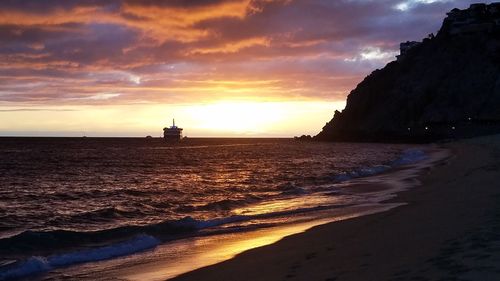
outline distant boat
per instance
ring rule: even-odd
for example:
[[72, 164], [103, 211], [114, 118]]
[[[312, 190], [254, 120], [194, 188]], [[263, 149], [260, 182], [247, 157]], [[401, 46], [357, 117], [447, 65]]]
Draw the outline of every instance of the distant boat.
[[182, 138], [182, 133], [183, 129], [176, 126], [175, 123], [175, 119], [173, 119], [173, 124], [171, 127], [167, 128], [167, 127], [163, 129], [164, 134], [164, 138], [166, 141], [177, 142], [181, 140]]

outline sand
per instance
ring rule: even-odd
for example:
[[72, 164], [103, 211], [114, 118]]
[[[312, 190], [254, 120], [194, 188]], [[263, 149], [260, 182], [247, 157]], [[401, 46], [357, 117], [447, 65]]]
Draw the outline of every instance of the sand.
[[172, 280], [453, 280], [500, 280], [500, 135], [460, 141], [443, 145], [452, 149], [454, 156], [445, 164], [435, 168], [420, 177], [422, 185], [401, 193], [392, 201], [409, 203], [385, 212], [317, 226], [304, 232], [288, 236], [272, 244], [246, 251], [229, 260], [180, 275]]

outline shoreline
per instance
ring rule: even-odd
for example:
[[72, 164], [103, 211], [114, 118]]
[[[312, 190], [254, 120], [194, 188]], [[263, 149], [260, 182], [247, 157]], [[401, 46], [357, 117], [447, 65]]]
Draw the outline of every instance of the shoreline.
[[[175, 280], [178, 276], [226, 262], [248, 251], [262, 247], [267, 247], [288, 237], [306, 232], [310, 229], [319, 226], [388, 211], [399, 206], [406, 204], [405, 202], [391, 202], [399, 193], [412, 188], [418, 187], [419, 183], [417, 179], [420, 174], [451, 157], [448, 149], [434, 147], [417, 148], [418, 151], [424, 149], [426, 157], [415, 163], [406, 163], [379, 174], [351, 179], [338, 185], [343, 189], [348, 189], [350, 193], [366, 194], [377, 199], [371, 204], [355, 206], [336, 210], [316, 211], [315, 218], [302, 221], [295, 221], [268, 228], [260, 228], [253, 230], [249, 230], [238, 233], [231, 233], [206, 237], [194, 237], [187, 241], [181, 240], [159, 246], [155, 251], [156, 257], [149, 261], [136, 263], [129, 268], [122, 267], [111, 275], [120, 280], [136, 281], [143, 280]], [[180, 257], [176, 252], [184, 252]], [[191, 248], [187, 248], [185, 244], [190, 244]], [[216, 276], [215, 280], [221, 280]], [[197, 276], [192, 280], [197, 280]]]
[[[431, 146], [410, 148], [404, 157], [397, 158], [398, 164], [391, 169], [374, 175], [362, 177], [356, 177], [336, 185], [349, 194], [369, 198], [364, 204], [347, 205], [340, 208], [328, 209], [319, 209], [311, 213], [295, 214], [291, 222], [284, 223], [269, 227], [264, 226], [253, 229], [205, 236], [203, 235], [184, 238], [157, 245], [153, 250], [142, 251], [132, 255], [96, 262], [74, 265], [67, 267], [53, 270], [41, 276], [37, 280], [50, 280], [60, 278], [64, 276], [75, 276], [82, 280], [93, 280], [105, 277], [110, 280], [165, 280], [197, 269], [227, 261], [248, 250], [272, 244], [288, 236], [305, 231], [316, 226], [389, 210], [405, 203], [399, 202], [389, 202], [389, 199], [396, 197], [397, 193], [419, 185], [417, 178], [420, 174], [433, 167], [439, 162], [445, 161], [449, 156], [449, 151], [435, 146]], [[421, 161], [413, 162], [416, 158]]]
[[[418, 187], [419, 183], [417, 178], [427, 170], [431, 169], [439, 163], [447, 160], [450, 156], [449, 150], [432, 146], [419, 149], [424, 149], [426, 157], [415, 163], [403, 164], [385, 172], [370, 176], [354, 178], [339, 185], [351, 193], [366, 194], [377, 199], [371, 204], [336, 210], [316, 211], [315, 218], [304, 221], [296, 221], [268, 228], [263, 228], [235, 233], [231, 233], [206, 237], [195, 237], [185, 240], [181, 240], [158, 246], [154, 251], [155, 257], [138, 258], [136, 263], [129, 263], [129, 266], [119, 265], [114, 272], [108, 272], [114, 279], [131, 281], [146, 280], [169, 280], [185, 274], [228, 261], [247, 251], [261, 247], [267, 247], [289, 236], [302, 233], [314, 227], [387, 211], [407, 203], [404, 202], [389, 202], [400, 192], [413, 188]], [[100, 274], [92, 274], [89, 276], [98, 277]], [[182, 251], [182, 255], [177, 254]]]
[[416, 188], [400, 192], [389, 203], [408, 203], [402, 206], [384, 212], [316, 226], [304, 232], [288, 236], [272, 244], [246, 251], [229, 260], [186, 273], [169, 280], [431, 280], [442, 278], [452, 278], [467, 277], [473, 280], [500, 280], [500, 272], [494, 265], [500, 258], [500, 239], [495, 236], [496, 230], [500, 230], [500, 222], [495, 221], [500, 215], [500, 189], [495, 189], [500, 172], [500, 139], [498, 135], [464, 140], [444, 145], [453, 151], [453, 159], [418, 178], [423, 183]]

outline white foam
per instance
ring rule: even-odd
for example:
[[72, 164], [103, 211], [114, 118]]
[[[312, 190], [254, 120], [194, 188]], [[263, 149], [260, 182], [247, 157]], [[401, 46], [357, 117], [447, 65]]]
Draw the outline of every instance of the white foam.
[[4, 271], [0, 273], [0, 280], [6, 280], [23, 277], [29, 275], [45, 271], [52, 269], [51, 268], [46, 259], [42, 257], [32, 257], [27, 260], [15, 266], [11, 267]]
[[335, 179], [337, 181], [345, 181], [350, 180], [356, 178], [370, 176], [374, 175], [379, 174], [388, 170], [392, 167], [384, 165], [383, 165], [377, 165], [379, 166], [365, 167], [352, 171], [336, 176]]
[[419, 162], [428, 158], [428, 155], [424, 151], [420, 149], [412, 148], [403, 151], [401, 155], [395, 160], [388, 165], [381, 165], [369, 167], [365, 167], [357, 169], [353, 171], [348, 172], [336, 176], [335, 180], [340, 182], [350, 180], [356, 178], [376, 175], [384, 172], [394, 167], [405, 165], [413, 164]]
[[51, 266], [56, 267], [63, 266], [71, 264], [109, 259], [114, 257], [127, 255], [136, 252], [154, 247], [161, 242], [157, 239], [148, 235], [140, 235], [133, 239], [128, 241], [112, 245], [99, 248], [86, 250], [67, 254], [60, 255], [48, 258], [48, 261]]
[[[197, 229], [201, 229], [213, 227], [223, 225], [225, 224], [238, 222], [245, 221], [251, 219], [251, 217], [242, 215], [235, 215], [229, 217], [219, 218], [207, 220], [197, 220], [190, 218], [192, 217], [188, 217], [191, 221], [191, 222]], [[186, 217], [185, 219], [182, 220], [186, 220]]]
[[428, 157], [424, 151], [420, 149], [416, 149], [414, 148], [412, 149], [408, 149], [404, 151], [400, 157], [396, 160], [392, 162], [392, 166], [396, 166], [412, 164], [423, 160], [427, 159]]
[[126, 255], [152, 248], [158, 245], [160, 241], [152, 236], [146, 235], [140, 235], [130, 240], [98, 248], [73, 252], [65, 254], [46, 257], [32, 257], [23, 262], [10, 266], [4, 271], [0, 271], [0, 280], [7, 280], [16, 278], [20, 278], [25, 276], [50, 270], [54, 268], [80, 263], [103, 260]]

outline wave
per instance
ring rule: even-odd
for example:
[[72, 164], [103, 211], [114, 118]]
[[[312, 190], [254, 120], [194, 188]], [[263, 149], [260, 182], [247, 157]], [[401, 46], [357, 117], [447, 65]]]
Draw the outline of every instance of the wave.
[[[236, 215], [206, 220], [198, 220], [188, 216], [175, 220], [170, 220], [148, 225], [129, 225], [104, 230], [87, 232], [66, 230], [38, 231], [25, 231], [10, 237], [0, 239], [0, 255], [7, 256], [24, 256], [29, 258], [11, 265], [0, 267], [0, 280], [16, 278], [49, 270], [58, 267], [79, 263], [102, 260], [130, 254], [154, 247], [160, 243], [182, 237], [196, 235], [197, 231], [209, 228], [220, 227], [215, 231], [234, 231], [240, 229], [246, 229], [242, 222], [254, 221], [309, 212], [346, 207], [353, 204], [344, 204], [342, 205], [329, 205], [299, 208], [289, 210], [253, 215]], [[398, 159], [384, 165], [360, 168], [335, 177], [333, 182], [338, 182], [360, 177], [369, 176], [385, 172], [392, 168], [418, 162], [427, 158], [424, 151], [417, 149], [410, 149], [403, 152]], [[234, 200], [226, 199], [197, 207], [206, 210], [230, 210], [241, 205], [250, 203], [261, 198], [248, 198], [244, 200]], [[85, 213], [82, 219], [96, 219], [96, 217], [114, 218], [118, 216], [125, 216], [129, 214], [128, 210], [118, 210], [114, 208], [108, 208], [97, 211]], [[289, 182], [278, 186], [281, 195], [299, 196], [309, 193], [308, 190]], [[55, 252], [63, 252], [67, 254], [51, 255]]]
[[155, 224], [145, 225], [133, 225], [120, 227], [98, 231], [92, 231], [84, 232], [63, 230], [45, 231], [26, 231], [10, 237], [0, 239], [0, 254], [7, 256], [13, 253], [29, 255], [34, 252], [46, 254], [59, 250], [75, 249], [75, 246], [82, 248], [86, 245], [105, 245], [106, 243], [122, 241], [138, 235], [148, 235], [156, 238], [162, 241], [166, 241], [195, 234], [199, 230], [248, 221], [298, 214], [314, 211], [344, 207], [349, 206], [344, 204], [342, 205], [331, 205], [299, 208], [295, 209], [261, 214], [247, 215], [235, 215], [224, 217], [205, 220], [199, 220], [188, 216], [178, 220], [169, 220]]
[[357, 169], [353, 171], [347, 172], [343, 174], [335, 176], [335, 180], [338, 182], [346, 181], [352, 179], [362, 177], [370, 176], [382, 173], [383, 172], [387, 171], [392, 168], [391, 167], [386, 165], [377, 165], [379, 166], [366, 167]]
[[284, 195], [301, 195], [309, 193], [305, 190], [305, 189], [294, 184], [290, 182], [286, 182], [278, 186], [278, 190], [279, 190], [282, 192], [279, 194]]
[[248, 194], [243, 197], [238, 198], [240, 199], [224, 199], [207, 203], [205, 204], [195, 206], [191, 205], [184, 205], [175, 209], [178, 211], [183, 212], [206, 211], [228, 211], [240, 207], [261, 201], [264, 199], [256, 195]]
[[19, 262], [5, 266], [4, 270], [0, 271], [0, 280], [6, 280], [24, 277], [30, 275], [47, 271], [59, 267], [68, 266], [74, 264], [94, 261], [98, 261], [128, 255], [156, 247], [161, 242], [157, 239], [148, 235], [140, 235], [127, 241], [96, 248], [86, 250], [82, 250], [63, 254], [45, 257], [37, 256], [33, 256], [24, 261]]
[[[79, 245], [99, 244], [103, 241], [115, 241], [119, 238], [124, 239], [143, 233], [156, 236], [166, 240], [178, 235], [189, 233], [200, 229], [238, 221], [263, 218], [262, 216], [270, 217], [284, 215], [279, 211], [261, 215], [257, 217], [253, 216], [233, 216], [208, 220], [196, 220], [189, 216], [175, 220], [170, 220], [148, 225], [129, 225], [97, 231], [88, 231], [88, 232], [65, 230], [41, 231], [26, 231], [10, 237], [0, 239], [0, 254], [12, 252], [48, 251], [59, 248], [60, 249], [73, 247]], [[410, 149], [403, 152], [398, 158], [387, 165], [383, 165], [361, 168], [334, 177], [334, 182], [340, 182], [355, 178], [383, 173], [394, 167], [411, 164], [422, 160], [427, 157], [424, 151], [417, 149]], [[192, 209], [209, 211], [214, 210], [228, 210], [262, 200], [253, 197], [239, 200], [233, 200], [227, 199], [195, 207], [184, 206]], [[128, 210], [120, 210], [112, 207], [82, 214], [84, 220], [96, 220], [106, 218], [111, 219], [122, 216], [127, 216], [132, 213]], [[307, 190], [289, 182], [278, 186], [281, 195], [290, 196], [308, 194]], [[303, 212], [309, 210], [298, 209], [293, 212]], [[327, 189], [331, 192], [331, 186]]]
[[133, 209], [127, 210], [119, 206], [114, 207], [108, 207], [80, 213], [71, 215], [70, 218], [73, 221], [84, 221], [107, 220], [113, 220], [118, 218], [127, 217], [131, 217], [136, 216], [137, 213], [140, 213], [140, 210]]
[[381, 173], [386, 172], [393, 168], [401, 166], [413, 164], [419, 162], [428, 158], [428, 156], [423, 150], [419, 149], [412, 148], [403, 151], [399, 157], [395, 160], [388, 163], [384, 165], [379, 165], [368, 167], [364, 167], [350, 171], [340, 175], [335, 176], [334, 179], [338, 182], [346, 181], [351, 179], [376, 175]]
[[237, 207], [250, 203], [249, 200], [245, 200], [243, 199], [239, 200], [226, 199], [218, 201], [209, 203], [208, 203], [197, 208], [194, 209], [197, 210], [204, 210], [208, 211], [213, 210], [217, 211], [222, 210], [230, 210], [236, 207]]
[[[48, 252], [43, 255], [33, 255], [23, 260], [0, 267], [0, 280], [15, 279], [51, 270], [55, 268], [81, 263], [104, 260], [127, 255], [153, 248], [165, 241], [167, 236], [171, 238], [173, 233], [186, 233], [219, 226], [272, 217], [331, 208], [333, 206], [320, 206], [251, 216], [239, 215], [208, 220], [198, 220], [188, 217], [175, 221], [168, 221], [152, 225], [140, 226], [130, 226], [102, 231], [92, 232], [53, 231], [43, 232], [26, 231], [10, 238], [0, 239], [0, 253], [9, 249], [18, 255], [22, 250], [32, 250], [42, 254], [44, 249]], [[97, 245], [102, 245], [86, 249], [76, 249], [63, 254], [52, 255], [48, 254], [55, 251], [60, 252], [65, 248], [77, 245]], [[255, 226], [247, 226], [233, 225], [224, 230], [219, 228], [215, 233], [226, 231], [232, 232], [255, 228]], [[128, 236], [128, 239], [118, 242], [114, 242], [120, 234]], [[262, 223], [258, 226], [270, 226], [274, 224]], [[132, 232], [136, 234], [131, 237]]]
[[397, 159], [390, 164], [394, 167], [412, 164], [428, 159], [429, 156], [424, 151], [420, 149], [412, 148], [413, 149], [408, 149], [404, 151], [403, 152], [398, 159]]
[[62, 249], [73, 248], [77, 245], [92, 245], [101, 244], [107, 241], [116, 241], [119, 239], [128, 239], [132, 236], [144, 233], [162, 236], [170, 235], [172, 236], [200, 229], [197, 225], [197, 221], [189, 217], [178, 220], [168, 220], [160, 223], [148, 225], [131, 225], [97, 231], [90, 231], [86, 232], [66, 230], [40, 231], [25, 231], [19, 234], [6, 238], [0, 239], [0, 254], [19, 253], [23, 253], [35, 251], [43, 253], [52, 251], [56, 249]]

